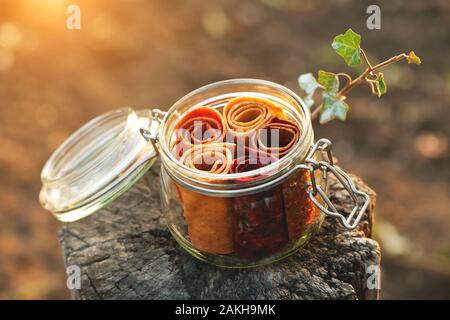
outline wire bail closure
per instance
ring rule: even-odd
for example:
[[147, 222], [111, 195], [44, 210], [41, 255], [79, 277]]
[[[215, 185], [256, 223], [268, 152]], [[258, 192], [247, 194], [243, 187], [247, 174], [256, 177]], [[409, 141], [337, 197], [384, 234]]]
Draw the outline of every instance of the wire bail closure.
[[159, 127], [163, 120], [163, 119], [167, 112], [162, 111], [159, 109], [152, 109], [150, 112], [152, 122], [151, 127], [152, 128], [148, 129], [140, 128], [140, 133], [145, 140], [152, 143], [152, 145], [156, 153], [154, 154], [156, 158], [159, 154], [159, 149], [157, 145], [158, 141], [159, 133]]
[[[325, 214], [332, 217], [338, 218], [344, 227], [348, 229], [354, 229], [359, 223], [370, 202], [368, 194], [357, 189], [352, 179], [341, 169], [333, 164], [332, 150], [332, 143], [327, 139], [319, 139], [312, 147], [310, 152], [305, 161], [306, 164], [299, 165], [299, 167], [309, 170], [311, 174], [311, 182], [305, 185], [306, 190], [314, 204]], [[338, 211], [332, 203], [322, 188], [316, 182], [315, 176], [314, 174], [316, 170], [322, 170], [324, 179], [327, 179], [328, 172], [332, 173], [347, 191], [353, 200], [355, 206], [347, 217], [340, 213]], [[327, 161], [318, 161], [312, 157], [318, 151], [327, 152]], [[325, 208], [316, 198], [315, 195], [319, 195], [327, 205], [329, 209]]]

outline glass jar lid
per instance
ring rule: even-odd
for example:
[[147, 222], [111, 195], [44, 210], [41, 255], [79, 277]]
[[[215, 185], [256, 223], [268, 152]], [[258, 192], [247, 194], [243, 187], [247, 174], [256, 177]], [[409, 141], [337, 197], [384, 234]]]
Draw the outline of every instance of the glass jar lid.
[[150, 110], [135, 111], [130, 108], [122, 108], [99, 116], [88, 122], [69, 137], [52, 155], [46, 163], [41, 173], [42, 187], [40, 194], [40, 201], [43, 207], [52, 212], [58, 220], [68, 222], [80, 219], [94, 212], [112, 201], [132, 186], [151, 166], [156, 158], [157, 152], [151, 143], [147, 142], [140, 133], [140, 129], [144, 128], [155, 133], [158, 127], [152, 119]]

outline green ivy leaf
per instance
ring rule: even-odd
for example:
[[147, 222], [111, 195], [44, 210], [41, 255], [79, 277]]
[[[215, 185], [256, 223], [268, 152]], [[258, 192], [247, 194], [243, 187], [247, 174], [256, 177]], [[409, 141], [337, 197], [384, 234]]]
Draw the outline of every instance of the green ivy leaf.
[[333, 93], [337, 93], [339, 90], [340, 82], [339, 84], [339, 79], [337, 75], [333, 73], [324, 71], [323, 70], [319, 70], [318, 75], [318, 80], [321, 85], [325, 88], [325, 90]]
[[314, 101], [312, 98], [316, 89], [319, 87], [319, 84], [315, 78], [312, 73], [305, 73], [307, 74], [303, 74], [298, 77], [298, 83], [301, 89], [304, 90], [307, 95], [303, 100], [309, 109], [314, 103]]
[[383, 73], [380, 72], [377, 77], [375, 84], [377, 92], [376, 93], [378, 97], [382, 97], [380, 96], [383, 95], [387, 93], [387, 86], [385, 82]]
[[349, 109], [349, 105], [344, 102], [342, 98], [328, 92], [323, 92], [323, 99], [320, 116], [319, 122], [322, 124], [331, 121], [335, 119], [346, 120], [346, 115]]
[[355, 67], [360, 65], [361, 61], [360, 46], [361, 36], [353, 31], [352, 29], [348, 29], [344, 34], [341, 34], [335, 37], [332, 44], [332, 48], [336, 51], [337, 54], [341, 56], [350, 67]]
[[370, 83], [372, 91], [373, 94], [379, 97], [387, 93], [387, 86], [385, 82], [383, 73], [380, 72], [374, 80], [370, 81]]
[[304, 90], [305, 91], [307, 95], [309, 95], [313, 94], [319, 85], [312, 73], [305, 73], [307, 74], [303, 74], [298, 77], [298, 81], [300, 88]]
[[408, 56], [407, 59], [408, 64], [415, 64], [420, 65], [421, 63], [421, 59], [416, 55], [414, 51], [411, 51]]

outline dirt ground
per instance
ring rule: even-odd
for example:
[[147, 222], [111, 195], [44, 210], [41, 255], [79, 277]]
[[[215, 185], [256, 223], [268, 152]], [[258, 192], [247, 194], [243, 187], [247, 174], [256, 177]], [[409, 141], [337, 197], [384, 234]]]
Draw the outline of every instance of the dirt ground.
[[[315, 124], [316, 137], [328, 137], [334, 142], [336, 154], [343, 168], [364, 178], [378, 192], [376, 234], [383, 251], [382, 298], [450, 298], [450, 154], [449, 149], [450, 123], [450, 1], [391, 1], [259, 0], [241, 1], [163, 0], [159, 1], [137, 0], [66, 1], [62, 0], [1, 0], [0, 9], [0, 298], [69, 298], [57, 233], [60, 224], [39, 206], [40, 170], [52, 151], [73, 131], [92, 117], [121, 106], [167, 108], [186, 93], [210, 82], [239, 77], [268, 79], [285, 85], [298, 92], [297, 78], [300, 73], [315, 72], [320, 68], [335, 72], [349, 70], [330, 47], [333, 36], [351, 27], [362, 35], [362, 44], [374, 62], [404, 51], [415, 50], [424, 61], [420, 67], [399, 64], [385, 70], [389, 93], [380, 99], [371, 96], [368, 88], [357, 88], [349, 97], [350, 111], [346, 122], [335, 122], [322, 126]], [[379, 4], [382, 14], [381, 30], [367, 30], [366, 25], [366, 9], [369, 4]], [[81, 30], [66, 29], [68, 3], [80, 5], [81, 11]]]

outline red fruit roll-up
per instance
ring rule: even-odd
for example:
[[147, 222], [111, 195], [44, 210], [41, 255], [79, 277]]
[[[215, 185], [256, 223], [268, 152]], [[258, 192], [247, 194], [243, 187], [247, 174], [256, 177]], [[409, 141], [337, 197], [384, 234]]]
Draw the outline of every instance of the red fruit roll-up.
[[212, 143], [223, 142], [225, 135], [225, 122], [221, 114], [216, 109], [205, 106], [201, 106], [186, 113], [177, 123], [175, 127], [175, 138], [173, 143], [171, 149], [176, 158], [179, 159], [185, 151], [189, 150], [192, 145], [199, 145], [207, 143]]
[[[231, 208], [233, 223], [233, 235], [235, 254], [240, 257], [255, 260], [263, 258], [277, 252], [288, 243], [288, 234], [283, 204], [283, 195], [280, 185], [269, 190], [263, 191], [256, 194], [234, 198], [232, 201]], [[247, 148], [247, 155], [235, 159], [231, 168], [231, 173], [240, 173], [258, 169], [267, 165], [266, 161], [267, 157], [272, 157], [265, 153], [254, 149]], [[273, 156], [272, 160], [277, 161]]]
[[[300, 238], [309, 225], [313, 222], [317, 212], [315, 205], [311, 200], [305, 189], [305, 184], [311, 181], [310, 172], [302, 170], [283, 183], [281, 188], [283, 196], [284, 209], [287, 221], [289, 238], [292, 242]], [[262, 150], [270, 154], [281, 158], [287, 155], [298, 142], [301, 134], [301, 130], [297, 124], [293, 121], [285, 119], [273, 118], [270, 122], [262, 126], [257, 132], [252, 143]]]

